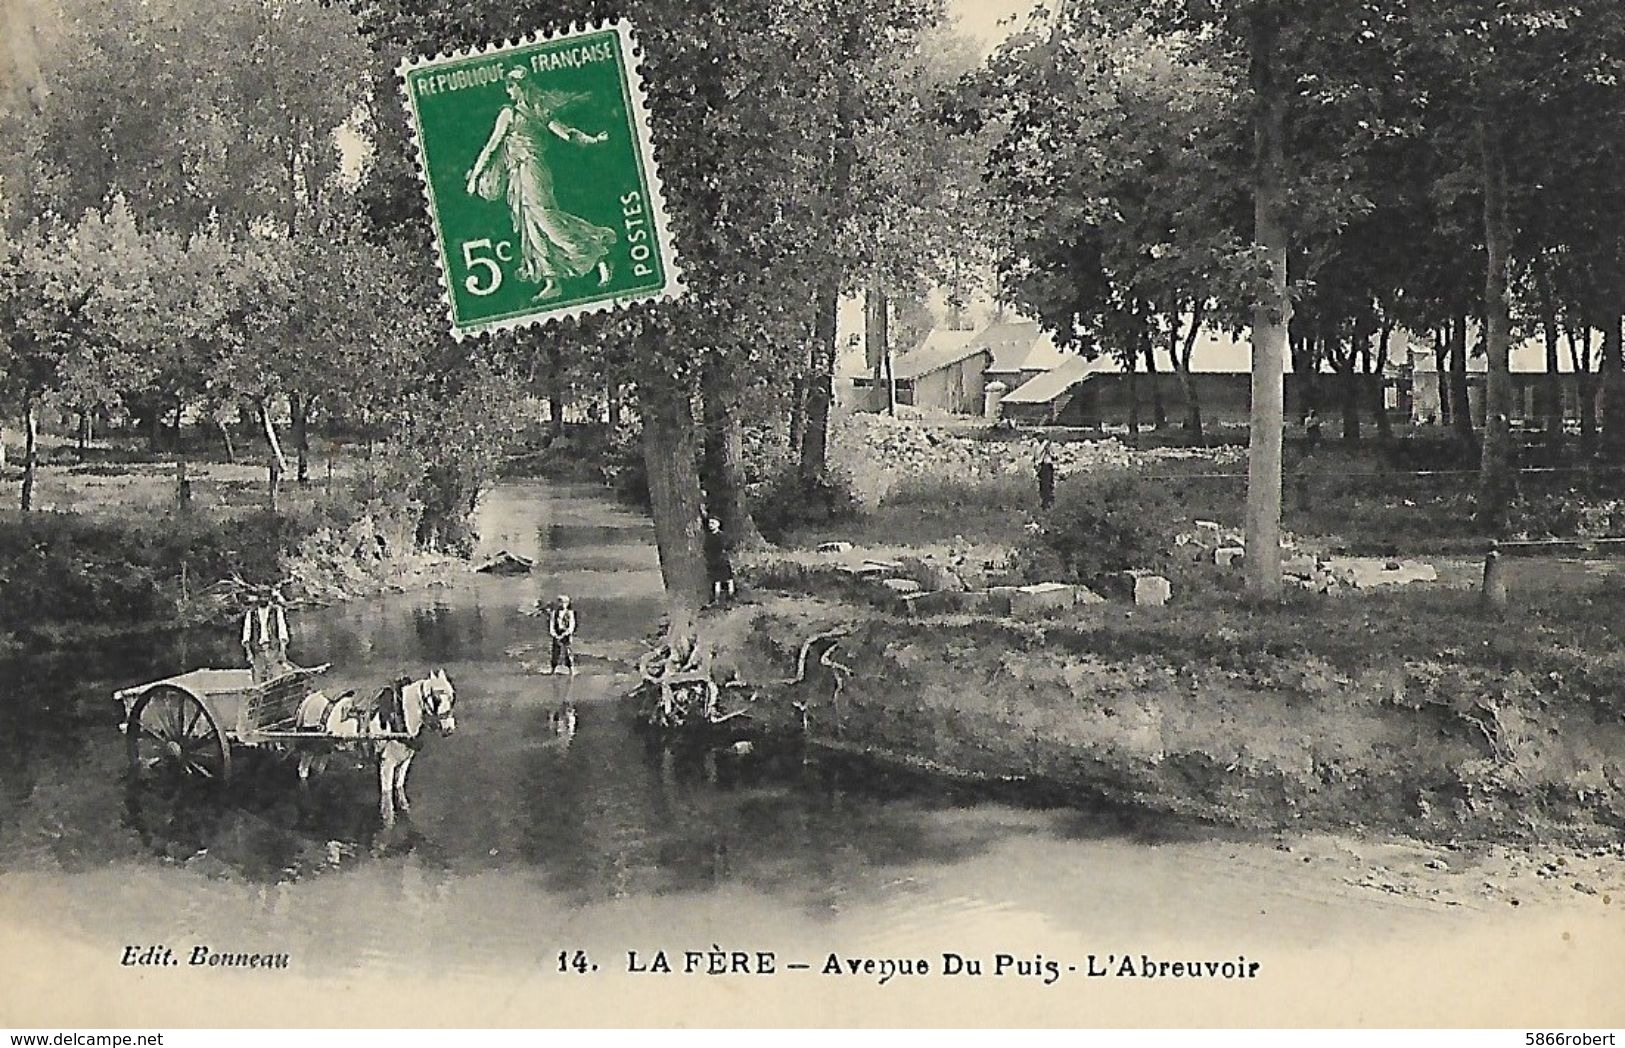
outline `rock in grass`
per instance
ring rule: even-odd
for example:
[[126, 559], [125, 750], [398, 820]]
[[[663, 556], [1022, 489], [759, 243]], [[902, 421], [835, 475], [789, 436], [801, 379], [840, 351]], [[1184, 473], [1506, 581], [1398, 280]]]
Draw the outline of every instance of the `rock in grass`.
[[830, 541], [819, 544], [816, 548], [816, 551], [821, 554], [838, 554], [850, 552], [853, 548], [852, 543], [847, 541]]
[[1076, 592], [1074, 586], [1053, 582], [1017, 587], [1011, 595], [1011, 613], [1018, 617], [1037, 615], [1056, 610], [1074, 607], [1076, 600]]
[[1100, 604], [1106, 603], [1106, 599], [1085, 586], [1078, 585], [1073, 587], [1074, 593], [1074, 602], [1077, 606]]
[[910, 617], [920, 617], [932, 615], [951, 614], [961, 610], [963, 593], [935, 591], [909, 594], [902, 597], [899, 611]]
[[932, 591], [962, 592], [968, 588], [962, 579], [947, 566], [931, 561], [915, 557], [905, 557], [902, 562], [902, 571], [910, 578], [919, 583], [922, 589]]
[[1171, 596], [1171, 583], [1165, 578], [1158, 575], [1140, 575], [1135, 578], [1134, 591], [1134, 601], [1137, 606], [1164, 606]]
[[882, 585], [896, 595], [907, 595], [919, 593], [922, 589], [921, 585], [913, 579], [897, 578], [882, 579]]
[[477, 572], [506, 576], [531, 573], [535, 562], [528, 558], [502, 550], [477, 569]]

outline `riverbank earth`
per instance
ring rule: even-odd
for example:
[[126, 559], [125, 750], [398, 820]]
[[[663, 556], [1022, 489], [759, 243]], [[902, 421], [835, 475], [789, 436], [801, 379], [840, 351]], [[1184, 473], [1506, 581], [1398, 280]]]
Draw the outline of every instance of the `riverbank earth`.
[[33, 512], [0, 511], [0, 556], [9, 597], [0, 608], [0, 650], [23, 654], [103, 644], [133, 633], [150, 635], [184, 625], [229, 619], [233, 606], [215, 598], [218, 583], [236, 577], [253, 584], [283, 583], [284, 595], [297, 606], [322, 606], [381, 593], [441, 585], [469, 567], [464, 560], [416, 550], [408, 516], [388, 501], [356, 494], [383, 486], [366, 478], [367, 461], [358, 449], [322, 444], [322, 456], [309, 484], [283, 481], [272, 513], [264, 464], [193, 460], [181, 472], [175, 460], [126, 460], [123, 449], [98, 448], [107, 461], [59, 461], [40, 467]]
[[[0, 739], [0, 920], [14, 935], [0, 974], [17, 992], [38, 987], [41, 957], [73, 957], [76, 982], [40, 997], [39, 1022], [106, 1011], [132, 1023], [157, 1014], [171, 975], [133, 976], [118, 963], [130, 943], [288, 953], [294, 968], [282, 977], [174, 972], [172, 990], [231, 1002], [208, 1012], [210, 1022], [277, 1022], [292, 994], [308, 1022], [605, 1022], [610, 993], [657, 1020], [672, 1001], [713, 1002], [718, 1022], [746, 1021], [737, 982], [652, 984], [625, 972], [627, 951], [749, 949], [820, 967], [831, 950], [862, 958], [1022, 952], [1075, 961], [1124, 952], [1260, 960], [1264, 977], [1252, 986], [1057, 985], [895, 983], [784, 973], [749, 987], [763, 1018], [819, 1024], [867, 1014], [951, 1022], [1145, 1023], [1148, 1006], [1172, 1024], [1274, 1015], [1305, 1022], [1407, 1021], [1574, 1022], [1610, 1014], [1594, 979], [1574, 979], [1574, 958], [1606, 958], [1621, 889], [1618, 859], [1577, 849], [1423, 844], [1371, 830], [1293, 834], [1231, 828], [1078, 796], [1060, 804], [822, 754], [766, 746], [740, 759], [696, 760], [646, 745], [621, 704], [626, 652], [638, 650], [660, 611], [659, 577], [648, 523], [587, 491], [520, 483], [499, 488], [482, 508], [483, 553], [506, 549], [538, 560], [533, 576], [462, 576], [446, 587], [358, 601], [294, 616], [294, 657], [335, 663], [334, 686], [372, 685], [397, 673], [443, 666], [457, 683], [459, 732], [426, 747], [412, 773], [413, 814], [393, 835], [378, 832], [367, 772], [337, 767], [302, 796], [286, 764], [247, 761], [241, 786], [221, 801], [128, 792], [112, 689], [233, 656], [230, 631], [207, 629], [9, 668], [8, 679], [30, 683]], [[546, 645], [527, 607], [560, 591], [574, 595], [582, 620], [581, 671], [574, 679], [538, 673]], [[1444, 964], [1473, 976], [1447, 996], [1408, 1004], [1398, 989]], [[604, 969], [595, 977], [557, 972], [556, 954], [580, 948]]]

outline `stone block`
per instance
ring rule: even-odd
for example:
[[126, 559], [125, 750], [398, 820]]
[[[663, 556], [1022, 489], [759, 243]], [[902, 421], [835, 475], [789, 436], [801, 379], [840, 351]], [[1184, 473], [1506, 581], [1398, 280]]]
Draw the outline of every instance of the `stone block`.
[[908, 594], [902, 597], [898, 607], [901, 613], [910, 617], [951, 614], [961, 610], [961, 594], [952, 592], [933, 591]]
[[1437, 570], [1433, 565], [1417, 561], [1389, 562], [1375, 558], [1342, 558], [1331, 561], [1332, 570], [1346, 580], [1347, 584], [1359, 588], [1373, 588], [1391, 585], [1402, 585], [1420, 582], [1435, 582], [1438, 578]]
[[934, 561], [913, 557], [903, 558], [901, 569], [901, 573], [919, 583], [924, 590], [958, 592], [964, 591], [967, 587], [963, 580], [947, 566]]
[[816, 551], [821, 554], [837, 554], [850, 552], [853, 548], [852, 543], [845, 541], [830, 541], [819, 544], [816, 548]]
[[1074, 593], [1074, 603], [1079, 606], [1101, 604], [1106, 603], [1106, 599], [1085, 586], [1078, 585], [1073, 587]]
[[1243, 563], [1245, 555], [1245, 547], [1235, 546], [1227, 546], [1214, 549], [1214, 565], [1225, 568], [1239, 568]]
[[1317, 574], [1318, 566], [1315, 558], [1307, 555], [1295, 555], [1283, 558], [1282, 565], [1283, 574], [1303, 578], [1312, 578]]
[[882, 585], [896, 595], [907, 595], [919, 593], [922, 589], [919, 583], [912, 579], [898, 578], [887, 578], [882, 580]]
[[1011, 613], [1018, 617], [1031, 616], [1073, 607], [1077, 599], [1074, 586], [1060, 583], [1041, 583], [1016, 588], [1011, 595]]
[[1171, 585], [1166, 578], [1156, 575], [1142, 575], [1135, 577], [1134, 600], [1137, 606], [1164, 606], [1171, 596]]

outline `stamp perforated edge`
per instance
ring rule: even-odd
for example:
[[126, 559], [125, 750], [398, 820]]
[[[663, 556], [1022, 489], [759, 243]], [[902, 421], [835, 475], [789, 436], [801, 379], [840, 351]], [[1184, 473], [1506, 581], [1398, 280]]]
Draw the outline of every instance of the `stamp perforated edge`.
[[[451, 336], [457, 341], [501, 331], [550, 324], [600, 313], [607, 313], [636, 304], [676, 301], [686, 293], [679, 252], [671, 231], [657, 154], [650, 129], [642, 72], [643, 54], [628, 19], [623, 18], [602, 22], [577, 23], [551, 33], [538, 32], [481, 46], [402, 59], [396, 67], [413, 150], [411, 159], [419, 181], [431, 227], [429, 233]], [[429, 182], [421, 124], [408, 80], [414, 72], [448, 62], [502, 54], [516, 49], [604, 31], [616, 32], [625, 66], [630, 119], [644, 165], [644, 175], [656, 235], [665, 249], [665, 278], [658, 291], [648, 291], [531, 314], [460, 326], [457, 320], [449, 270], [432, 189]]]

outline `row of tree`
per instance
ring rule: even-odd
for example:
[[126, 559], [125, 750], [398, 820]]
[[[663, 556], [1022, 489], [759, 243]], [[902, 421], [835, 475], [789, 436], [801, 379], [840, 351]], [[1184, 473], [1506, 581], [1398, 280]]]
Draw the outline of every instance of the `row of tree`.
[[[30, 0], [41, 84], [7, 104], [0, 133], [29, 147], [0, 159], [7, 227], [4, 374], [20, 411], [49, 396], [88, 416], [113, 399], [151, 425], [185, 405], [255, 404], [273, 454], [279, 450], [267, 403], [285, 397], [298, 430], [315, 406], [355, 402], [409, 430], [461, 438], [471, 461], [502, 437], [469, 412], [520, 376], [602, 384], [613, 411], [623, 390], [635, 396], [674, 631], [688, 632], [707, 593], [699, 522], [701, 498], [738, 542], [753, 536], [740, 473], [741, 419], [779, 420], [808, 495], [824, 482], [839, 302], [859, 292], [869, 300], [872, 363], [881, 365], [887, 303], [996, 259], [1000, 293], [1081, 349], [1151, 362], [1160, 350], [1183, 379], [1202, 323], [1252, 331], [1254, 373], [1248, 579], [1256, 593], [1277, 589], [1282, 371], [1289, 353], [1301, 367], [1374, 370], [1393, 329], [1434, 334], [1441, 360], [1464, 377], [1469, 321], [1482, 331], [1489, 372], [1480, 511], [1493, 529], [1515, 490], [1508, 434], [1508, 342], [1523, 329], [1542, 333], [1554, 358], [1564, 337], [1604, 389], [1603, 441], [1625, 445], [1618, 381], [1625, 273], [1619, 161], [1625, 15], [1603, 0], [1406, 3], [1402, 0], [1163, 0], [1058, 4], [985, 62], [945, 30], [942, 0], [531, 0], [453, 8], [418, 0], [224, 2], [201, 14], [182, 0], [51, 0]], [[391, 70], [398, 59], [619, 16], [637, 26], [659, 158], [690, 293], [681, 301], [453, 347], [438, 329], [439, 293], [427, 269], [426, 224]], [[447, 514], [471, 504], [479, 478], [437, 478]]]
[[[1625, 117], [1625, 13], [1612, 2], [1333, 0], [1166, 0], [1132, 3], [1058, 3], [1049, 21], [1014, 39], [966, 87], [959, 104], [967, 122], [998, 129], [987, 175], [1009, 207], [996, 240], [1004, 290], [1076, 346], [1148, 362], [1159, 345], [1187, 383], [1192, 336], [1202, 321], [1252, 332], [1254, 379], [1248, 580], [1257, 593], [1280, 586], [1273, 550], [1279, 515], [1281, 368], [1289, 352], [1296, 370], [1377, 371], [1396, 327], [1433, 339], [1453, 403], [1452, 421], [1481, 452], [1480, 524], [1499, 528], [1517, 483], [1510, 443], [1509, 347], [1513, 338], [1538, 333], [1547, 346], [1547, 425], [1560, 439], [1559, 352], [1565, 338], [1581, 381], [1583, 429], [1588, 442], [1596, 426], [1588, 405], [1600, 386], [1605, 407], [1604, 440], [1615, 457], [1625, 445], [1625, 389], [1621, 389], [1621, 316], [1625, 308], [1625, 180], [1619, 176]], [[1469, 323], [1480, 332], [1487, 365], [1486, 424], [1480, 441], [1465, 403]], [[1591, 354], [1592, 332], [1601, 332], [1601, 354]]]

